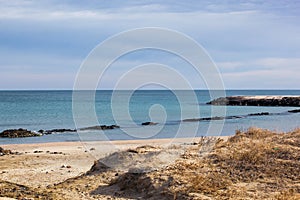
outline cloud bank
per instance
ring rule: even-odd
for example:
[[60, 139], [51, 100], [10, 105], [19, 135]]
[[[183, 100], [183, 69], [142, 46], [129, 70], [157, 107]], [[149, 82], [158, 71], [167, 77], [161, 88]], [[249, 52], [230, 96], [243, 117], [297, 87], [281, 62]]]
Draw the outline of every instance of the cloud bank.
[[[300, 89], [298, 80], [300, 63], [300, 3], [296, 1], [243, 1], [239, 0], [223, 1], [219, 0], [207, 1], [188, 0], [183, 2], [165, 1], [93, 1], [65, 1], [0, 0], [0, 89], [72, 89], [75, 77], [81, 63], [93, 48], [108, 37], [121, 31], [134, 28], [147, 27], [158, 27], [174, 29], [190, 36], [205, 48], [220, 69], [226, 88], [243, 89]], [[119, 75], [136, 66], [149, 62], [163, 63], [183, 71], [195, 88], [205, 88], [205, 84], [199, 84], [188, 65], [173, 55], [169, 55], [146, 51], [120, 58], [112, 67], [100, 85], [104, 88], [112, 88]]]

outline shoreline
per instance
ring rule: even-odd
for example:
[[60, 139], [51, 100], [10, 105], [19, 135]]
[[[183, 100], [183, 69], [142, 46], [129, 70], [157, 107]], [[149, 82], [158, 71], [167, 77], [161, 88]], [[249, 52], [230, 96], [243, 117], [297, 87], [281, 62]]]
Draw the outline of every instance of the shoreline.
[[[151, 144], [155, 144], [159, 145], [164, 144], [182, 144], [190, 142], [190, 143], [195, 142], [201, 140], [202, 137], [195, 137], [185, 138], [167, 138], [151, 139], [129, 140], [120, 140], [98, 141], [85, 141], [87, 142], [79, 141], [75, 141], [53, 142], [33, 143], [11, 144], [0, 144], [0, 146], [6, 149], [15, 150], [24, 148], [32, 149], [30, 148], [45, 147], [69, 147], [91, 145], [100, 145], [109, 144], [118, 146], [119, 145], [136, 145]], [[203, 136], [203, 137], [208, 138], [218, 138], [226, 140], [232, 136]]]
[[[74, 132], [79, 136], [79, 140], [77, 137], [72, 139], [66, 140], [63, 142], [80, 142], [80, 130], [89, 130], [91, 131], [100, 130], [104, 131], [108, 129], [117, 129], [121, 128], [117, 125], [99, 125], [85, 128], [77, 129], [62, 128], [56, 129], [58, 128], [47, 130], [41, 130], [37, 131], [24, 128], [15, 128], [5, 129], [0, 132], [0, 145], [12, 144], [10, 145], [23, 144], [19, 142], [15, 142], [9, 139], [16, 138], [37, 138], [49, 135], [62, 134], [67, 133], [69, 134]], [[278, 111], [280, 112], [275, 112], [271, 110], [262, 110], [255, 112], [251, 112], [239, 114], [234, 113], [233, 115], [217, 115], [205, 117], [197, 118], [185, 118], [178, 120], [172, 121], [172, 125], [176, 125], [181, 123], [200, 122], [222, 121], [223, 119], [225, 125], [225, 120], [234, 120], [251, 117], [272, 116], [284, 116], [298, 114], [300, 113], [300, 109], [294, 107], [286, 106], [261, 106], [266, 108], [269, 107], [281, 107], [285, 108], [289, 107], [289, 109], [283, 110]], [[237, 96], [235, 97], [228, 97], [224, 98], [222, 97], [207, 103], [216, 106], [253, 106], [249, 104], [257, 104], [256, 100], [264, 99], [265, 102], [265, 97], [275, 97], [273, 96], [250, 96], [245, 99], [244, 100], [245, 96]], [[29, 141], [25, 142], [26, 144], [39, 143], [51, 143], [51, 140], [42, 141]], [[119, 138], [117, 139], [112, 139], [109, 141], [123, 141], [135, 140], [137, 139], [124, 138], [126, 139]], [[147, 123], [153, 123], [153, 125], [160, 124], [156, 122], [144, 122]], [[161, 137], [163, 138], [154, 138], [154, 140], [159, 139], [170, 139], [168, 138]], [[299, 101], [298, 103], [300, 107], [300, 96], [296, 96]], [[159, 125], [169, 125], [171, 121], [164, 124]], [[252, 97], [258, 97], [252, 102]], [[271, 99], [273, 104], [275, 99]], [[255, 105], [255, 107], [259, 107], [259, 105]], [[197, 137], [201, 137], [201, 135], [197, 135]], [[140, 126], [143, 127], [144, 123]], [[275, 102], [276, 104], [281, 102]], [[279, 97], [282, 98], [282, 96]]]

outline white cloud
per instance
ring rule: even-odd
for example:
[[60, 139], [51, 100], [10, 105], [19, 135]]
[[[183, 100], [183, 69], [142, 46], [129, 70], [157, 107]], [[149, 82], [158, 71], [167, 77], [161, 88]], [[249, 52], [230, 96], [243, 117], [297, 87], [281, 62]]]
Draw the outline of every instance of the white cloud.
[[264, 58], [256, 60], [247, 62], [218, 63], [218, 65], [221, 69], [223, 71], [223, 75], [225, 86], [229, 88], [237, 88], [260, 89], [272, 88], [281, 89], [300, 89], [299, 77], [300, 59], [298, 58]]
[[0, 90], [7, 89], [62, 89], [68, 89], [73, 88], [73, 86], [75, 78], [75, 73], [68, 73], [64, 72], [56, 73], [40, 73], [42, 72], [37, 73], [27, 72], [17, 73], [1, 72], [0, 86]]
[[297, 72], [297, 68], [299, 71], [300, 67], [300, 58], [265, 58], [256, 61], [255, 64], [266, 67], [272, 70], [275, 69], [291, 70], [295, 72], [295, 69]]
[[281, 70], [292, 71], [296, 72], [298, 71], [296, 70], [300, 68], [300, 58], [260, 58], [262, 59], [243, 61], [224, 62], [220, 62], [216, 64], [224, 73], [229, 72], [231, 73], [235, 71], [250, 71], [271, 70]]
[[247, 89], [299, 89], [300, 87], [299, 81], [299, 76], [298, 74], [293, 72], [294, 71], [280, 70], [260, 70], [262, 71], [240, 72], [235, 72], [223, 74], [224, 83], [227, 88], [240, 89], [238, 88]]

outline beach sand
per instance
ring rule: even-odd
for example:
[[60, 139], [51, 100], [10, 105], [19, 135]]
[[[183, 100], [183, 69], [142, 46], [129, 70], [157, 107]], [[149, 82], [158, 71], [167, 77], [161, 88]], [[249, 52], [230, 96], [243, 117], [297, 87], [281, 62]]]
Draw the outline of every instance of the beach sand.
[[0, 157], [0, 179], [33, 187], [45, 186], [61, 182], [69, 178], [81, 175], [90, 169], [94, 162], [94, 161], [104, 157], [114, 152], [130, 149], [133, 149], [139, 146], [148, 145], [163, 147], [188, 143], [196, 142], [200, 140], [200, 138], [181, 138], [179, 139], [160, 139], [138, 140], [105, 141], [91, 142], [63, 142], [49, 143], [27, 144], [23, 144], [1, 145], [2, 148], [11, 150], [13, 152], [18, 152], [19, 155], [8, 155]]
[[245, 132], [239, 132], [233, 137], [208, 137], [191, 139], [170, 139], [148, 140], [101, 142], [93, 142], [83, 143], [77, 142], [55, 143], [8, 145], [1, 145], [2, 148], [12, 150], [18, 154], [5, 155], [0, 157], [0, 196], [21, 199], [300, 199], [300, 129], [287, 133], [276, 133], [266, 130], [252, 128]]

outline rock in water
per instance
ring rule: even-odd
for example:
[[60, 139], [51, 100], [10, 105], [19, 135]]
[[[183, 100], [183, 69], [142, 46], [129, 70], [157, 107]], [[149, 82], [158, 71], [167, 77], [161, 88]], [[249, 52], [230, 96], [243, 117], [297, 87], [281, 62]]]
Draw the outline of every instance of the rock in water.
[[49, 134], [56, 133], [71, 132], [76, 132], [76, 129], [53, 129], [51, 130], [44, 130], [46, 131], [42, 130], [37, 131], [40, 133], [42, 133], [48, 135]]
[[15, 138], [26, 137], [30, 137], [41, 136], [41, 134], [30, 131], [26, 129], [21, 129], [21, 128], [19, 129], [14, 129], [4, 130], [4, 131], [0, 133], [0, 137], [5, 138]]
[[260, 112], [262, 113], [257, 113], [249, 114], [249, 116], [257, 116], [270, 115], [270, 113], [268, 112]]
[[300, 109], [295, 109], [297, 110], [290, 110], [287, 112], [292, 113], [300, 113]]
[[296, 107], [300, 107], [300, 96], [231, 96], [229, 97], [222, 97], [209, 102], [206, 104], [217, 105], [221, 105], [240, 106], [285, 106]]
[[117, 125], [103, 125], [99, 126], [94, 126], [82, 128], [78, 129], [80, 130], [108, 130], [112, 129], [119, 128], [121, 127]]
[[159, 123], [153, 122], [143, 122], [141, 125], [145, 126], [150, 125], [157, 125]]

